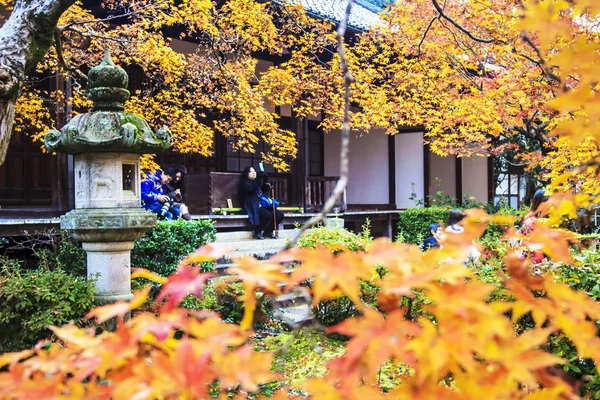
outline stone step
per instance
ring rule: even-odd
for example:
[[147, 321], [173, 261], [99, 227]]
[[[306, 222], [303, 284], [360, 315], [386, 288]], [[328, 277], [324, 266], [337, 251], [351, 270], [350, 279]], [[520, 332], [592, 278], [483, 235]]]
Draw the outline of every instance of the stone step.
[[261, 251], [270, 250], [279, 251], [286, 247], [287, 239], [283, 238], [279, 238], [277, 239], [271, 239], [257, 240], [253, 239], [237, 240], [230, 240], [223, 242], [215, 242], [221, 244], [233, 249], [235, 251]]
[[[215, 242], [220, 243], [227, 243], [231, 241], [246, 240], [254, 240], [254, 233], [251, 231], [236, 231], [232, 232], [217, 232]], [[279, 239], [291, 239], [295, 237], [298, 231], [297, 229], [286, 229], [282, 230], [279, 230], [277, 235]]]
[[224, 242], [229, 247], [233, 250], [217, 260], [217, 264], [224, 264], [231, 263], [234, 258], [238, 258], [244, 256], [253, 256], [260, 260], [266, 260], [284, 249], [287, 243], [287, 239], [267, 239], [263, 240], [235, 240]]
[[274, 309], [285, 308], [306, 304], [311, 301], [310, 297], [308, 293], [296, 287], [293, 291], [277, 296], [274, 300], [273, 307]]
[[[227, 275], [226, 270], [231, 267], [234, 267], [236, 264], [232, 262], [228, 262], [228, 263], [217, 264], [215, 267], [215, 271], [218, 276], [222, 276]], [[293, 270], [293, 268], [290, 268], [291, 262], [289, 263], [281, 263], [281, 265], [286, 268], [282, 271], [287, 274], [291, 273]], [[259, 263], [270, 263], [269, 259], [264, 259], [266, 260], [259, 260]]]
[[304, 304], [296, 306], [281, 308], [279, 308], [274, 311], [274, 318], [278, 319], [283, 323], [291, 328], [297, 328], [312, 323], [314, 317], [312, 313], [312, 307], [308, 304]]

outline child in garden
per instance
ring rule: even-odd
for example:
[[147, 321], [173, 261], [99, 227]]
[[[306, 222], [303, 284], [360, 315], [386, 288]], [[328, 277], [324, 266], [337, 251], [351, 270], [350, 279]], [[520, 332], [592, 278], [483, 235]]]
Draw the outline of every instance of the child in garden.
[[423, 251], [427, 251], [431, 248], [435, 248], [440, 247], [439, 240], [441, 239], [442, 231], [440, 223], [434, 223], [429, 225], [430, 236], [425, 239], [421, 247]]

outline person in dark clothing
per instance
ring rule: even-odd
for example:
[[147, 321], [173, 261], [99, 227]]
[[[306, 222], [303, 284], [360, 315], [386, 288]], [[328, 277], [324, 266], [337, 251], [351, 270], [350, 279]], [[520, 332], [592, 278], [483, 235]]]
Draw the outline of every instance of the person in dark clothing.
[[441, 226], [439, 223], [434, 223], [429, 226], [430, 236], [425, 239], [421, 247], [423, 251], [429, 250], [431, 248], [435, 248], [440, 247], [439, 240], [441, 233], [442, 235]]
[[181, 198], [180, 202], [185, 203], [186, 199], [186, 192], [185, 175], [187, 174], [187, 170], [183, 165], [179, 165], [174, 167], [175, 172], [175, 176], [170, 184], [170, 185], [175, 191], [179, 191], [178, 193]]
[[174, 176], [170, 183], [165, 184], [165, 191], [170, 200], [171, 207], [177, 210], [177, 212], [184, 220], [191, 220], [191, 216], [188, 209], [187, 205], [184, 204], [185, 200], [185, 185], [184, 178], [187, 171], [184, 166], [177, 166], [172, 168], [174, 172]]
[[[272, 188], [269, 183], [265, 183], [261, 188], [261, 192], [259, 194], [260, 201], [259, 216], [259, 228], [260, 232], [263, 232], [264, 236], [275, 239], [276, 237], [274, 231], [275, 227], [283, 221], [284, 217], [284, 213], [278, 210], [279, 202], [271, 197], [268, 196], [267, 193], [272, 193]], [[273, 214], [273, 213], [275, 213], [275, 219]]]
[[259, 193], [262, 186], [268, 179], [267, 175], [263, 173], [257, 173], [254, 167], [248, 166], [243, 170], [240, 185], [240, 191], [243, 211], [247, 213], [251, 225], [254, 226], [255, 236], [258, 239], [264, 239], [261, 229], [259, 211], [260, 207], [260, 202]]

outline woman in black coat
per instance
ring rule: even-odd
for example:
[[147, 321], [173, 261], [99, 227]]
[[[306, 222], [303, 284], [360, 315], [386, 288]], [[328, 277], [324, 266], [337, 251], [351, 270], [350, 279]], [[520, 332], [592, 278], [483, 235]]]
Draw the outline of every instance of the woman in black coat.
[[242, 199], [242, 208], [248, 215], [250, 224], [254, 226], [256, 239], [264, 239], [261, 229], [259, 212], [260, 202], [259, 193], [260, 189], [267, 179], [267, 175], [263, 173], [257, 174], [256, 170], [251, 166], [244, 168], [242, 173], [242, 177], [240, 185], [240, 191]]

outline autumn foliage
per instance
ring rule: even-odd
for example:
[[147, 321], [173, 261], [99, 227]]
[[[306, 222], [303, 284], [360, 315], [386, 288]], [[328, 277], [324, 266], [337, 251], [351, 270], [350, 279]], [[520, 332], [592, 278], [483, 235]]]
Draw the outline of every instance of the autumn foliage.
[[[142, 85], [127, 104], [127, 110], [144, 116], [154, 128], [167, 124], [175, 134], [174, 150], [183, 153], [212, 154], [215, 135], [226, 136], [234, 149], [254, 153], [263, 141], [267, 146], [262, 160], [286, 171], [297, 150], [295, 133], [281, 127], [275, 107], [288, 107], [297, 118], [320, 115], [324, 132], [336, 132], [342, 125], [343, 77], [336, 49], [334, 23], [309, 17], [302, 7], [288, 2], [262, 2], [254, 0], [228, 0], [214, 4], [208, 0], [174, 1], [130, 0], [102, 2], [102, 13], [94, 15], [79, 2], [70, 8], [59, 21], [57, 46], [38, 67], [38, 71], [63, 76], [65, 83], [54, 90], [41, 89], [32, 78], [18, 104], [16, 129], [27, 130], [37, 138], [71, 112], [78, 112], [88, 105], [82, 71], [98, 63], [105, 47], [109, 47], [116, 61], [141, 80]], [[518, 153], [515, 161], [533, 170], [551, 150], [561, 154], [564, 147], [556, 144], [550, 133], [558, 124], [578, 143], [595, 132], [588, 91], [594, 90], [593, 69], [597, 61], [598, 34], [594, 20], [597, 11], [592, 0], [578, 1], [576, 7], [564, 1], [445, 1], [442, 6], [434, 0], [398, 1], [380, 16], [382, 22], [368, 31], [351, 35], [346, 51], [353, 82], [350, 89], [352, 127], [366, 133], [377, 127], [393, 134], [405, 126], [425, 126], [425, 139], [433, 152], [443, 155], [503, 154], [506, 149]], [[266, 68], [257, 64], [260, 57], [278, 61]], [[49, 112], [48, 103], [59, 104], [55, 114]], [[581, 51], [591, 55], [587, 59], [574, 56]]]
[[[213, 313], [180, 309], [177, 304], [189, 293], [199, 295], [211, 275], [192, 265], [219, 257], [222, 252], [213, 246], [203, 247], [183, 261], [175, 274], [165, 280], [146, 271], [136, 271], [133, 276], [162, 282], [155, 310], [139, 311], [150, 290], [137, 291], [132, 301], [98, 307], [87, 316], [101, 324], [116, 318], [118, 327], [112, 332], [68, 326], [52, 328], [59, 341], [40, 344], [33, 349], [0, 356], [0, 398], [80, 398], [93, 399], [245, 397], [279, 376], [271, 371], [272, 354], [256, 352], [249, 344], [257, 290], [270, 297], [310, 280], [313, 303], [346, 295], [363, 313], [328, 329], [349, 337], [345, 354], [328, 362], [328, 373], [322, 380], [310, 380], [295, 388], [284, 387], [275, 395], [280, 399], [300, 393], [323, 399], [578, 399], [576, 387], [560, 373], [560, 364], [566, 362], [545, 349], [551, 334], [564, 334], [577, 349], [577, 356], [600, 362], [600, 340], [596, 321], [600, 320], [600, 303], [560, 282], [510, 249], [504, 258], [500, 276], [506, 296], [497, 301], [489, 296], [497, 287], [480, 281], [464, 263], [489, 222], [507, 224], [509, 218], [489, 216], [480, 210], [469, 210], [463, 235], [448, 235], [441, 248], [422, 253], [416, 246], [379, 240], [372, 243], [365, 252], [332, 254], [330, 249], [298, 249], [280, 253], [265, 264], [251, 258], [240, 259], [229, 272], [242, 278], [245, 286], [245, 314], [240, 326], [224, 323]], [[559, 144], [575, 153], [592, 178], [597, 177], [595, 139], [598, 135], [599, 107], [597, 89], [598, 53], [597, 17], [600, 11], [596, 0], [547, 1], [449, 2], [447, 12], [468, 26], [476, 10], [488, 28], [470, 30], [478, 38], [501, 37], [523, 41], [503, 43], [493, 39], [496, 61], [500, 55], [523, 58], [533, 64], [531, 69], [515, 61], [497, 79], [503, 85], [490, 92], [474, 92], [466, 87], [442, 86], [442, 100], [422, 90], [422, 81], [410, 76], [398, 89], [406, 108], [385, 100], [386, 92], [377, 92], [375, 82], [389, 80], [350, 55], [357, 77], [355, 93], [377, 93], [371, 97], [374, 113], [389, 113], [401, 122], [415, 100], [430, 102], [428, 112], [437, 107], [462, 118], [472, 143], [484, 132], [483, 120], [494, 133], [507, 121], [517, 122], [528, 114], [532, 123], [545, 125], [564, 138]], [[193, 11], [194, 17], [187, 22], [190, 29], [208, 29], [214, 39], [226, 44], [242, 30], [248, 52], [267, 48], [280, 39], [265, 18], [264, 8], [239, 0], [220, 10], [228, 16], [215, 31], [208, 22], [210, 4], [201, 2], [164, 3], [157, 19], [144, 22], [140, 31], [122, 32], [117, 29], [114, 35], [141, 35]], [[551, 228], [564, 215], [574, 217], [577, 203], [597, 201], [588, 194], [555, 193], [547, 225], [538, 222], [528, 238], [520, 238], [527, 251], [542, 251], [555, 262], [570, 262], [569, 244], [576, 241], [572, 233]], [[292, 58], [307, 75], [285, 63], [265, 75], [273, 90], [263, 95], [275, 102], [286, 103], [286, 96], [297, 98], [296, 106], [313, 113], [315, 102], [307, 102], [295, 88], [304, 87], [317, 94], [340, 85], [340, 76], [312, 85], [312, 76], [327, 77], [330, 71], [318, 63], [305, 64], [302, 58]], [[378, 382], [379, 369], [389, 358], [412, 368], [392, 391], [383, 394]], [[224, 91], [231, 76], [249, 76], [252, 67], [239, 59], [222, 69], [218, 62], [210, 65]], [[433, 58], [426, 64], [415, 63], [395, 70], [397, 80], [404, 74], [432, 74], [443, 85], [445, 67]], [[220, 98], [258, 104], [258, 87], [234, 80], [234, 90]], [[416, 290], [431, 301], [423, 306], [425, 314], [414, 321], [406, 318], [401, 299], [414, 296]], [[377, 308], [367, 308], [360, 300], [360, 280], [367, 280], [381, 288]], [[579, 184], [572, 177], [581, 171], [565, 162], [555, 184]], [[195, 70], [181, 66], [175, 53], [172, 62], [151, 64], [156, 68], [173, 69], [182, 76]], [[451, 22], [432, 11], [430, 2], [416, 2], [434, 25]], [[312, 31], [298, 28], [313, 41], [297, 42], [298, 47], [324, 44], [330, 36], [310, 36]], [[437, 121], [442, 144], [447, 136], [446, 117], [431, 114], [432, 121]], [[406, 21], [398, 26], [417, 45], [420, 37]], [[279, 262], [291, 259], [301, 261], [290, 275], [285, 274]], [[449, 59], [456, 63], [473, 63], [456, 54], [458, 47], [448, 45]], [[382, 54], [396, 41], [395, 31], [388, 31], [389, 40], [377, 43]], [[504, 108], [505, 116], [482, 114], [487, 105]], [[515, 332], [515, 323], [524, 317], [533, 320], [528, 329]], [[538, 69], [538, 80], [515, 81], [508, 75], [529, 76]], [[354, 124], [366, 128], [370, 117], [354, 114]], [[391, 53], [410, 56], [396, 63], [411, 63], [413, 54], [401, 49]], [[335, 90], [324, 104], [341, 104]], [[462, 109], [448, 107], [451, 97], [464, 104]], [[378, 46], [364, 53], [377, 62]], [[374, 77], [369, 82], [358, 75], [357, 68]], [[233, 103], [213, 98], [225, 111]], [[230, 123], [251, 120], [246, 112]], [[336, 111], [324, 123], [335, 125]], [[253, 143], [251, 131], [246, 131], [245, 141]], [[199, 86], [214, 82], [210, 80], [196, 79]], [[388, 271], [382, 276], [374, 271], [378, 266]], [[508, 241], [517, 234], [510, 230], [505, 237]], [[194, 101], [180, 92], [176, 97]], [[140, 49], [154, 42], [145, 39]], [[425, 40], [422, 51], [430, 54]], [[481, 76], [481, 85], [491, 84]]]
[[[240, 326], [222, 322], [215, 313], [179, 309], [178, 304], [189, 293], [200, 296], [203, 285], [212, 275], [189, 265], [219, 257], [225, 250], [211, 245], [205, 246], [182, 261], [177, 273], [166, 279], [144, 270], [137, 270], [132, 277], [151, 279], [163, 284], [154, 310], [136, 311], [147, 299], [149, 289], [137, 292], [131, 302], [119, 302], [93, 309], [88, 316], [100, 324], [115, 318], [119, 321], [114, 332], [78, 328], [72, 325], [52, 328], [59, 341], [21, 352], [1, 355], [0, 364], [9, 368], [0, 374], [0, 398], [112, 398], [116, 399], [199, 398], [236, 393], [243, 398], [261, 385], [279, 379], [271, 370], [272, 354], [256, 352], [249, 343], [256, 290], [271, 296], [307, 280], [311, 281], [313, 303], [346, 294], [363, 313], [328, 329], [350, 337], [345, 355], [330, 361], [325, 379], [308, 381], [298, 388], [316, 398], [336, 399], [495, 398], [576, 398], [574, 388], [557, 373], [556, 365], [565, 361], [543, 349], [550, 334], [562, 332], [576, 345], [579, 356], [599, 361], [600, 340], [595, 322], [600, 318], [600, 304], [548, 276], [533, 273], [530, 265], [512, 252], [505, 257], [504, 285], [511, 300], [490, 301], [489, 295], [496, 287], [477, 280], [464, 262], [488, 222], [509, 223], [511, 218], [489, 216], [482, 211], [473, 209], [468, 212], [465, 235], [451, 235], [441, 248], [422, 253], [417, 246], [376, 239], [364, 253], [343, 252], [334, 257], [330, 249], [295, 249], [280, 253], [265, 264], [251, 258], [240, 259], [228, 272], [240, 276], [246, 287], [246, 314]], [[572, 240], [573, 235], [538, 225], [526, 243], [529, 249], [542, 249], [558, 261], [569, 261], [569, 247], [555, 244]], [[390, 358], [413, 369], [391, 393], [383, 393], [378, 386], [378, 371]], [[424, 306], [425, 315], [414, 321], [405, 319], [406, 312], [400, 305], [403, 297], [412, 297], [414, 290], [422, 291], [432, 303]], [[367, 279], [381, 287], [377, 309], [365, 308], [359, 297], [359, 279]], [[517, 335], [512, 324], [524, 315], [532, 315], [534, 327]], [[292, 258], [301, 261], [291, 275], [284, 274], [280, 261]], [[377, 265], [389, 271], [381, 278], [374, 270]], [[287, 389], [283, 388], [276, 396], [286, 397]], [[131, 319], [122, 319], [130, 312], [134, 313]]]

